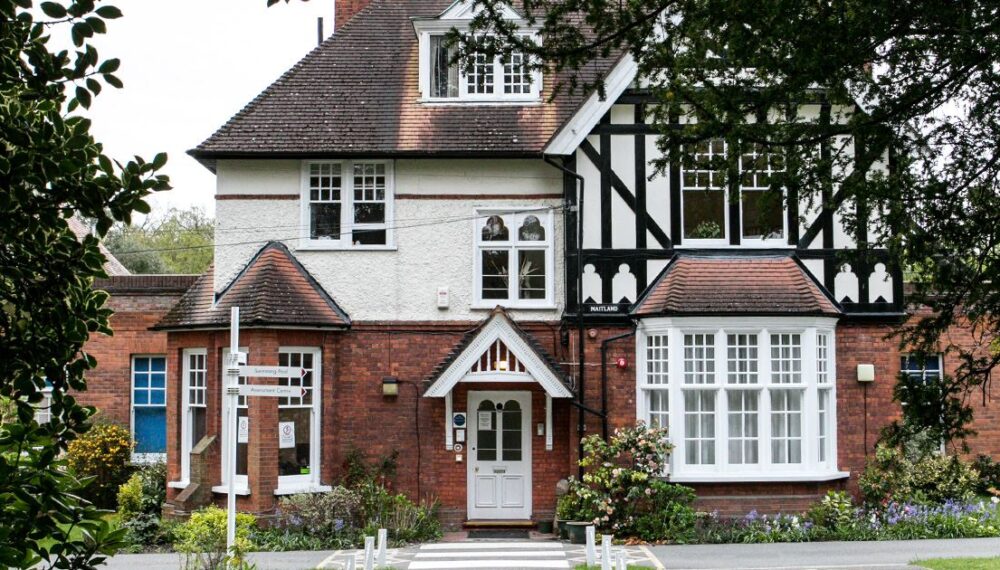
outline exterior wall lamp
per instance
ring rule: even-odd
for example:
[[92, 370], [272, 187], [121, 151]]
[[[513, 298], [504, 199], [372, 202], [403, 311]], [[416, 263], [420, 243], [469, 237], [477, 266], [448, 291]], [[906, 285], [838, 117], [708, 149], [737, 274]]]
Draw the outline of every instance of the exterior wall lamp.
[[399, 380], [395, 377], [387, 376], [382, 378], [382, 395], [385, 397], [394, 397], [398, 396], [399, 390]]

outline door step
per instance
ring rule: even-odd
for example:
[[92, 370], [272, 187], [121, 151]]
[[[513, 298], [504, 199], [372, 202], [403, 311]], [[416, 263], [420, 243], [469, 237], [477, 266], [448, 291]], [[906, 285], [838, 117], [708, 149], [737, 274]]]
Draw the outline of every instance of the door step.
[[470, 530], [474, 529], [479, 530], [485, 530], [494, 529], [498, 530], [509, 529], [533, 529], [536, 525], [535, 521], [527, 520], [507, 520], [503, 519], [497, 520], [476, 519], [472, 520], [467, 520], [463, 523], [463, 527]]

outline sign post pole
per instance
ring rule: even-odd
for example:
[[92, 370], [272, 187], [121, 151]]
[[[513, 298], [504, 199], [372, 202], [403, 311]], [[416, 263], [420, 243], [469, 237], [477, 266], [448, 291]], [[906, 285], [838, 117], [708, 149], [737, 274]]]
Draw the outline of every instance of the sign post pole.
[[226, 465], [228, 478], [227, 499], [227, 554], [231, 555], [235, 544], [236, 532], [236, 497], [235, 493], [236, 477], [236, 465], [238, 438], [238, 390], [239, 360], [238, 356], [239, 348], [239, 307], [231, 307], [230, 351], [227, 359], [226, 378], [226, 403], [230, 422]]

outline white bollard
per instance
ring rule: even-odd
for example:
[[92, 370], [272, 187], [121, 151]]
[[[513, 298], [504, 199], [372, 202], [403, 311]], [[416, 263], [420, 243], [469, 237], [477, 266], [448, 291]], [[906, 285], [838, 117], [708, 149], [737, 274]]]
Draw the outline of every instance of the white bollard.
[[374, 545], [375, 537], [369, 536], [365, 536], [364, 557], [364, 570], [374, 570]]
[[612, 570], [611, 543], [613, 536], [614, 535], [602, 534], [602, 542], [601, 565], [601, 570]]
[[615, 570], [627, 570], [626, 555], [624, 549], [616, 551], [616, 559]]
[[345, 570], [355, 570], [356, 566], [356, 563], [354, 555], [351, 555], [346, 561], [345, 566]]
[[588, 567], [596, 565], [596, 534], [595, 536], [596, 531], [594, 525], [588, 525], [585, 530], [586, 532], [586, 563]]
[[387, 533], [386, 529], [378, 529], [377, 545], [377, 559], [376, 568], [382, 568], [386, 566]]

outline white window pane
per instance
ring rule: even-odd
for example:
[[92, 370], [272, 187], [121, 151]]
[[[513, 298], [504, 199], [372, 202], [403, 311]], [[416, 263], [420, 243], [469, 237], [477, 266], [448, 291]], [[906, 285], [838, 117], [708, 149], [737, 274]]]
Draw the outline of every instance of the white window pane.
[[667, 384], [669, 379], [668, 368], [669, 358], [668, 335], [651, 335], [646, 337], [646, 383], [660, 385]]
[[801, 334], [771, 334], [771, 362], [772, 372], [771, 376], [772, 382], [782, 384], [802, 383], [801, 364]]
[[714, 346], [715, 334], [684, 334], [684, 365], [685, 375], [684, 380], [685, 384], [713, 384], [715, 380], [715, 350]]

